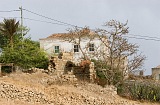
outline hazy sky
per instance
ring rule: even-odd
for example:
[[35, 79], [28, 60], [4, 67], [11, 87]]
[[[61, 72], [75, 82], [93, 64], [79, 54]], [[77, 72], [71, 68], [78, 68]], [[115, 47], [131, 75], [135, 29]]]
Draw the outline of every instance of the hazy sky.
[[[103, 23], [112, 19], [117, 20], [121, 22], [126, 22], [128, 19], [129, 32], [130, 34], [139, 35], [145, 36], [156, 37], [160, 38], [160, 0], [0, 0], [0, 21], [2, 21], [4, 17], [16, 17], [17, 20], [20, 20], [20, 11], [8, 12], [1, 12], [3, 11], [18, 10], [22, 4], [23, 8], [47, 17], [71, 24], [84, 27], [84, 26], [88, 26], [93, 29], [97, 28], [102, 27]], [[54, 24], [50, 24], [53, 23], [57, 23], [56, 21], [50, 20], [46, 18], [41, 17], [31, 13], [24, 10], [23, 12], [24, 20], [24, 25], [30, 28], [30, 32], [27, 34], [34, 40], [39, 40], [39, 38], [44, 38], [54, 33], [62, 33], [67, 32], [66, 29], [71, 28], [71, 26], [67, 26]], [[151, 68], [155, 67], [160, 65], [160, 41], [156, 41], [137, 39], [130, 38], [129, 41], [133, 43], [137, 43], [140, 47], [139, 51], [147, 56], [147, 60], [145, 61], [144, 68], [146, 69], [145, 74], [151, 74]], [[45, 21], [50, 23], [41, 22], [39, 21]]]

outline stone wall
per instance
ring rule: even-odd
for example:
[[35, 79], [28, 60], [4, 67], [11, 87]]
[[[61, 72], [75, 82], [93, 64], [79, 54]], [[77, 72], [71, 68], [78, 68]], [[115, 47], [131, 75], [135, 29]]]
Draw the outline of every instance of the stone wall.
[[[92, 82], [93, 82], [94, 79], [96, 75], [96, 73], [94, 69], [94, 64], [92, 61], [88, 68], [83, 68], [79, 66], [73, 62], [73, 54], [71, 53], [63, 53], [63, 54], [60, 58], [58, 55], [53, 57], [53, 62], [54, 62], [56, 66], [55, 67], [54, 73], [52, 73], [58, 76], [62, 76], [60, 75], [67, 74], [69, 72], [73, 72], [73, 73], [76, 77], [77, 78], [80, 80], [86, 80]], [[70, 62], [74, 64], [67, 65], [67, 63], [69, 63]]]
[[[59, 76], [63, 74], [64, 74], [65, 67], [67, 62], [70, 61], [72, 62], [73, 60], [73, 54], [71, 53], [63, 53], [61, 56], [57, 55], [53, 56], [52, 61], [53, 61], [55, 65], [54, 70], [54, 74], [58, 75]], [[50, 71], [53, 70], [52, 67]]]

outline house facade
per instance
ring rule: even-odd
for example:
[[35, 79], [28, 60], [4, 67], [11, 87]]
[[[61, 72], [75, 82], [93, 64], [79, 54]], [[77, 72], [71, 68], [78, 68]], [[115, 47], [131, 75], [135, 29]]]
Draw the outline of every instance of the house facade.
[[[82, 60], [84, 60], [84, 55], [87, 56], [87, 59], [98, 59], [98, 57], [96, 54], [96, 53], [101, 51], [106, 52], [107, 50], [102, 43], [98, 38], [98, 37], [91, 38], [86, 36], [81, 37], [80, 39], [75, 37], [75, 40], [73, 37], [74, 42], [70, 42], [68, 39], [68, 34], [64, 33], [61, 33], [57, 34], [53, 34], [46, 38], [40, 39], [40, 48], [44, 50], [48, 55], [50, 58], [53, 57], [53, 60], [55, 64], [55, 71], [56, 75], [61, 75], [69, 72], [73, 72], [74, 75], [79, 79], [93, 81], [96, 76], [96, 72], [94, 69], [94, 64], [93, 62], [89, 62], [89, 68], [82, 68], [81, 64], [80, 66]], [[71, 65], [72, 64], [68, 64], [70, 61], [77, 65], [76, 67]], [[63, 55], [62, 56], [60, 59], [59, 55]]]
[[[40, 39], [40, 48], [44, 50], [49, 56], [53, 56], [59, 54], [60, 52], [65, 53], [72, 53], [73, 57], [73, 62], [80, 62], [81, 58], [82, 60], [84, 56], [84, 54], [90, 59], [95, 59], [99, 57], [101, 55], [95, 55], [101, 52], [106, 53], [104, 54], [108, 54], [105, 52], [107, 52], [107, 48], [103, 45], [102, 41], [99, 40], [98, 37], [96, 37], [92, 38], [92, 40], [88, 37], [87, 36], [82, 38], [81, 37], [80, 43], [77, 44], [77, 43], [70, 42], [66, 40], [65, 41], [65, 37], [67, 40], [67, 35], [69, 34], [64, 33], [61, 33], [57, 34], [53, 34], [46, 38]], [[78, 42], [79, 40], [78, 38], [74, 38], [76, 39], [74, 40]]]
[[[106, 59], [109, 53], [107, 52], [109, 51], [106, 46], [108, 46], [103, 44], [107, 44], [107, 39], [106, 37], [102, 38], [102, 40], [100, 40], [98, 36], [94, 37], [83, 36], [81, 39], [75, 37], [73, 38], [74, 42], [72, 42], [69, 40], [68, 39], [68, 34], [66, 33], [60, 33], [58, 34], [53, 34], [49, 36], [46, 38], [40, 39], [40, 48], [44, 50], [48, 55], [50, 57], [55, 57], [55, 60], [56, 70], [59, 70], [60, 73], [57, 74], [59, 74], [63, 73], [63, 69], [64, 71], [66, 66], [67, 61], [70, 61], [79, 66], [80, 66], [81, 61], [84, 60], [84, 53], [88, 60], [94, 59], [101, 60]], [[120, 69], [121, 68], [125, 71], [124, 73], [127, 78], [128, 71], [127, 68], [128, 61], [126, 56], [122, 58], [120, 64], [116, 63], [114, 64], [115, 66], [120, 65]], [[63, 55], [61, 59], [57, 59], [59, 58], [57, 57], [62, 51]], [[89, 69], [90, 73], [94, 72], [93, 74], [95, 74], [95, 72], [94, 70], [90, 70]], [[118, 60], [120, 59], [115, 58]], [[93, 68], [95, 67], [93, 66], [92, 66]], [[76, 43], [79, 42], [78, 44]], [[105, 41], [106, 43], [104, 43]]]

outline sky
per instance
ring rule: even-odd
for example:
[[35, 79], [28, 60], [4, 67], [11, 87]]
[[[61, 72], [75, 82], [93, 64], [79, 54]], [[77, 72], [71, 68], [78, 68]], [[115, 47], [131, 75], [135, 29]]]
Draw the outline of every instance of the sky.
[[[12, 11], [13, 10], [18, 10], [22, 5], [23, 11], [23, 25], [27, 26], [30, 30], [26, 37], [32, 37], [32, 39], [37, 41], [41, 38], [44, 38], [54, 33], [64, 33], [69, 28], [73, 27], [69, 25], [65, 25], [59, 22], [63, 22], [81, 27], [88, 26], [92, 29], [101, 28], [104, 23], [108, 21], [113, 19], [125, 23], [128, 19], [129, 34], [137, 38], [129, 38], [129, 42], [139, 44], [139, 53], [144, 54], [147, 58], [144, 64], [145, 75], [151, 75], [151, 68], [155, 67], [160, 65], [160, 47], [157, 47], [160, 45], [160, 41], [150, 40], [145, 39], [154, 39], [148, 37], [156, 37], [156, 40], [160, 40], [160, 26], [160, 12], [159, 14], [160, 8], [160, 0], [0, 0], [0, 23], [5, 18], [15, 18], [20, 21], [20, 15], [21, 17], [20, 11]], [[136, 39], [143, 35], [142, 39]], [[42, 16], [35, 15], [37, 14]], [[6, 12], [10, 11], [12, 12]]]

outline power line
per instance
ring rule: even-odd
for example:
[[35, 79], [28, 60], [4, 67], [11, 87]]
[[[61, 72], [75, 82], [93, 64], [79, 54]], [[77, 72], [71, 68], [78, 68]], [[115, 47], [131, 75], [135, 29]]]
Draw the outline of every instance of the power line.
[[19, 17], [0, 17], [1, 18], [21, 18]]
[[0, 11], [1, 12], [10, 12], [21, 11], [19, 10], [12, 10], [8, 11]]
[[31, 13], [41, 17], [55, 21], [60, 23], [63, 24], [74, 27], [82, 28], [83, 27], [79, 27], [75, 25], [64, 22], [59, 20], [48, 17], [37, 13], [31, 11], [26, 9], [22, 9], [24, 10]]
[[141, 38], [129, 36], [122, 36], [125, 37], [137, 39], [149, 40], [154, 41], [160, 41], [160, 39], [156, 39], [146, 38]]
[[145, 38], [157, 39], [160, 40], [160, 38], [158, 37], [145, 36], [132, 34], [126, 34], [129, 35], [136, 36], [140, 37]]
[[68, 26], [68, 25], [57, 23], [56, 23], [45, 21], [34, 19], [29, 18], [25, 18], [23, 19], [34, 21], [46, 23], [52, 24], [61, 25]]
[[[59, 25], [68, 26], [68, 25], [57, 23], [50, 22], [48, 21], [44, 21], [36, 19], [27, 18], [23, 18], [23, 19], [28, 20], [40, 22], [46, 23]], [[0, 17], [1, 18], [16, 18], [14, 19], [19, 18], [20, 19], [22, 17]]]

